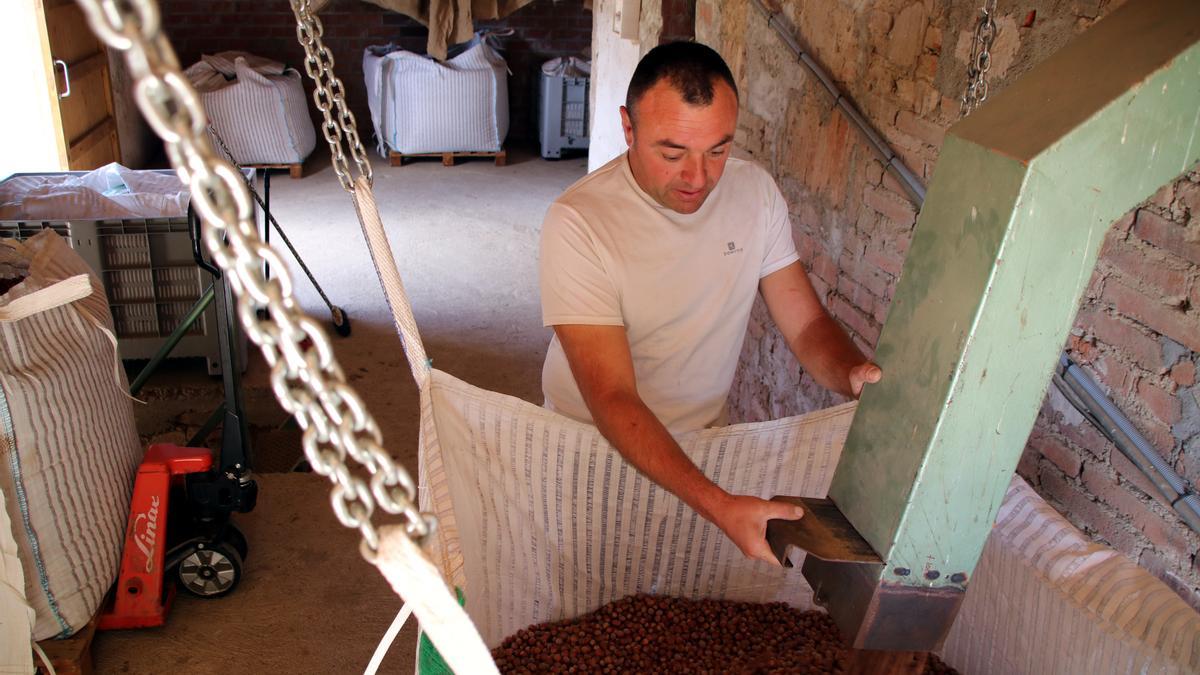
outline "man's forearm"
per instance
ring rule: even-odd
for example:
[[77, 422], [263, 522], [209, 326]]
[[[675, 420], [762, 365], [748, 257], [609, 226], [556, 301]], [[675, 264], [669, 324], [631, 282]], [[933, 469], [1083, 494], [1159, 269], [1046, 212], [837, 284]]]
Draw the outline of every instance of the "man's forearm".
[[847, 396], [853, 396], [849, 374], [854, 367], [866, 362], [866, 358], [836, 321], [826, 313], [814, 319], [796, 337], [789, 346], [791, 350], [806, 371], [822, 386]]
[[678, 497], [707, 520], [714, 521], [714, 515], [730, 495], [706, 477], [686, 455], [678, 444], [649, 408], [638, 397], [625, 394], [612, 394], [589, 404], [598, 429], [629, 463], [653, 481]]

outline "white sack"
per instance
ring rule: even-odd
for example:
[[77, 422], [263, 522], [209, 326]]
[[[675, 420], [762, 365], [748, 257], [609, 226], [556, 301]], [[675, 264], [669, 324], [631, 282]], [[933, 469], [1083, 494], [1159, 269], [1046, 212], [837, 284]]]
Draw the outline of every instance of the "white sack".
[[444, 63], [410, 52], [389, 47], [368, 47], [364, 52], [363, 67], [369, 105], [379, 150], [385, 157], [388, 149], [403, 154], [446, 152], [495, 152], [501, 149], [509, 128], [507, 66], [502, 56], [478, 35], [464, 52]]
[[[595, 429], [515, 398], [481, 390], [434, 369], [432, 391], [433, 417], [442, 450], [441, 462], [427, 451], [421, 495], [440, 520], [434, 551], [451, 583], [464, 588], [467, 610], [489, 647], [528, 625], [574, 617], [634, 593], [761, 602], [783, 601], [800, 608], [812, 608], [811, 590], [797, 569], [786, 569], [747, 559], [720, 530], [628, 465]], [[856, 406], [847, 404], [798, 418], [704, 430], [680, 437], [682, 447], [707, 476], [729, 491], [768, 498], [777, 495], [825, 496]], [[423, 428], [427, 444], [431, 435], [427, 418]]]
[[[279, 63], [243, 52], [224, 52], [214, 55], [204, 55], [201, 60], [189, 67], [185, 73], [197, 90], [211, 123], [239, 165], [302, 163], [315, 148], [316, 134], [309, 114], [307, 98], [300, 73]], [[214, 138], [218, 153], [224, 156]]]
[[53, 231], [45, 230], [26, 241], [0, 240], [0, 262], [28, 265], [28, 277], [0, 298], [0, 459], [0, 490], [23, 568], [25, 597], [36, 612], [35, 640], [69, 636], [87, 624], [117, 576], [134, 475], [142, 455], [124, 374], [119, 364], [108, 305], [103, 288], [82, 259]]
[[16, 175], [0, 183], [0, 220], [41, 220], [153, 218], [182, 216], [186, 214], [190, 196], [188, 189], [173, 172], [131, 170], [117, 163], [110, 164], [83, 174], [40, 174]]

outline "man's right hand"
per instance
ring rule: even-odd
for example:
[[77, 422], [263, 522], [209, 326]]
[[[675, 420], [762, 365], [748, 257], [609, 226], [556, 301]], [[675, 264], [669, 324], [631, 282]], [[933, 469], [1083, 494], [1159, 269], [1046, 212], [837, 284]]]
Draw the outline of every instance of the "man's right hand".
[[741, 495], [729, 495], [721, 504], [712, 510], [711, 519], [738, 547], [746, 557], [761, 560], [778, 566], [780, 563], [772, 552], [766, 540], [766, 531], [767, 521], [774, 519], [795, 520], [800, 518], [805, 514], [801, 507], [792, 504], [764, 500], [756, 497]]

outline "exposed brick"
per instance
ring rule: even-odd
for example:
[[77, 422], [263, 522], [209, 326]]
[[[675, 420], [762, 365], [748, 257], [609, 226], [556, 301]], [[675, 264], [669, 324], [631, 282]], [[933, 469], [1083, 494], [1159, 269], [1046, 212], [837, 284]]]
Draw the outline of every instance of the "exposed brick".
[[1155, 192], [1147, 202], [1161, 209], [1168, 209], [1175, 199], [1175, 183], [1172, 182], [1165, 185]]
[[931, 26], [926, 30], [924, 48], [928, 51], [936, 54], [941, 52], [942, 46], [942, 30], [936, 26]]
[[1079, 476], [1083, 465], [1082, 460], [1078, 453], [1059, 440], [1036, 429], [1031, 436], [1028, 445], [1045, 457], [1061, 470], [1064, 474], [1070, 477], [1075, 477]]
[[865, 181], [872, 185], [880, 185], [885, 172], [884, 166], [879, 160], [872, 158], [867, 163], [864, 173]]
[[888, 40], [887, 36], [893, 25], [893, 18], [891, 14], [882, 10], [872, 8], [868, 10], [867, 19], [867, 27], [870, 43], [875, 45], [884, 44], [888, 44]]
[[883, 251], [868, 249], [863, 259], [868, 263], [893, 276], [899, 276], [904, 262], [904, 256], [893, 249], [883, 250]]
[[923, 45], [923, 36], [928, 22], [924, 5], [920, 3], [912, 3], [903, 9], [895, 18], [889, 35], [886, 54], [888, 59], [897, 65], [903, 67], [911, 67], [915, 64]]
[[[884, 173], [880, 185], [893, 195], [911, 204], [912, 200], [908, 192], [900, 181], [893, 172], [889, 171]], [[915, 222], [915, 218], [910, 221], [891, 221], [898, 225], [902, 225], [910, 228]], [[914, 204], [913, 211], [917, 210]]]
[[1114, 394], [1114, 398], [1122, 399], [1133, 393], [1136, 389], [1138, 377], [1132, 370], [1112, 355], [1105, 355], [1095, 361], [1096, 371], [1099, 380], [1109, 388]]
[[827, 102], [810, 97], [789, 102], [786, 118], [786, 134], [784, 142], [784, 153], [781, 157], [781, 170], [803, 182], [810, 193], [818, 196], [829, 206], [841, 206], [846, 195], [850, 153], [857, 141], [850, 136], [849, 123], [843, 114], [829, 114]]
[[1030, 447], [1026, 447], [1019, 460], [1016, 471], [1018, 474], [1034, 487], [1040, 486], [1040, 478], [1038, 474], [1038, 468], [1042, 455]]
[[915, 221], [916, 212], [912, 204], [888, 190], [868, 184], [863, 193], [863, 198], [866, 205], [882, 215], [897, 223], [910, 223]]
[[1193, 218], [1200, 217], [1200, 184], [1184, 181], [1180, 181], [1176, 187], [1175, 196], [1177, 203], [1185, 207], [1189, 216]]
[[1133, 524], [1157, 549], [1171, 552], [1181, 556], [1187, 556], [1191, 548], [1188, 538], [1187, 525], [1176, 515], [1165, 518], [1148, 511], [1144, 521], [1136, 517]]
[[835, 294], [831, 297], [829, 308], [833, 315], [839, 319], [868, 343], [873, 344], [878, 340], [880, 328], [874, 324], [872, 318], [848, 302], [845, 298]]
[[897, 128], [906, 133], [917, 138], [934, 147], [940, 147], [944, 138], [945, 130], [941, 125], [920, 118], [908, 111], [902, 111], [898, 114], [896, 122]]
[[1123, 239], [1127, 237], [1133, 225], [1136, 215], [1139, 210], [1135, 208], [1124, 215], [1114, 222], [1110, 229], [1110, 237], [1114, 232], [1118, 237]]
[[878, 300], [875, 304], [875, 309], [873, 315], [874, 320], [882, 327], [885, 323], [891, 306], [891, 299], [886, 300]]
[[1103, 457], [1112, 447], [1112, 443], [1089, 423], [1082, 420], [1079, 424], [1062, 424], [1057, 427], [1061, 434], [1077, 447], [1087, 451], [1097, 457]]
[[927, 118], [931, 118], [937, 109], [942, 97], [939, 91], [929, 83], [922, 81], [918, 81], [916, 85], [916, 103], [915, 112], [922, 117]]
[[1171, 369], [1170, 374], [1171, 379], [1180, 387], [1189, 387], [1196, 383], [1196, 364], [1192, 361], [1182, 361]]
[[1186, 296], [1189, 280], [1189, 275], [1186, 270], [1178, 268], [1179, 263], [1173, 264], [1160, 253], [1156, 256], [1136, 248], [1127, 241], [1110, 237], [1106, 240], [1109, 250], [1103, 260], [1115, 266], [1126, 277], [1148, 285], [1154, 294], [1165, 296]]
[[872, 359], [874, 356], [874, 347], [872, 343], [869, 343], [861, 337], [856, 332], [851, 332], [850, 335], [852, 341], [862, 354], [868, 359]]
[[1122, 283], [1114, 281], [1106, 284], [1103, 295], [1104, 300], [1113, 303], [1120, 312], [1136, 319], [1153, 330], [1166, 335], [1178, 341], [1194, 351], [1200, 351], [1200, 330], [1195, 329], [1200, 323], [1200, 311], [1189, 313], [1150, 297]]
[[814, 250], [811, 271], [818, 277], [826, 282], [830, 286], [836, 285], [839, 276], [837, 266], [831, 258], [819, 246]]
[[1090, 312], [1085, 318], [1081, 315], [1079, 323], [1092, 332], [1098, 340], [1117, 349], [1130, 356], [1141, 366], [1150, 372], [1157, 372], [1162, 366], [1162, 355], [1159, 343], [1141, 328], [1117, 316], [1113, 316], [1101, 311]]
[[869, 264], [864, 265], [860, 264], [856, 268], [858, 281], [874, 295], [878, 298], [891, 299], [894, 283], [894, 278]]
[[1138, 211], [1132, 232], [1141, 239], [1159, 248], [1170, 252], [1195, 264], [1200, 266], [1200, 226], [1189, 227], [1169, 220], [1154, 212], [1146, 209], [1142, 209]]
[[1160, 494], [1156, 486], [1137, 466], [1119, 451], [1115, 450], [1110, 454], [1110, 463], [1123, 480], [1132, 485], [1146, 495], [1153, 497]]
[[1122, 484], [1105, 474], [1102, 469], [1089, 469], [1083, 473], [1084, 484], [1091, 493], [1120, 513], [1129, 517], [1131, 524], [1158, 548], [1184, 554], [1189, 550], [1188, 537], [1181, 528], [1185, 526], [1180, 519], [1173, 514], [1164, 517], [1156, 512], [1153, 500], [1141, 497]]
[[1131, 526], [1114, 518], [1112, 513], [1082, 492], [1080, 486], [1070, 482], [1054, 469], [1041, 471], [1041, 483], [1044, 493], [1057, 502], [1056, 506], [1065, 517], [1082, 530], [1095, 533], [1116, 550], [1127, 552], [1136, 550], [1139, 538], [1134, 532]]
[[821, 299], [823, 304], [827, 304], [826, 298], [827, 299], [832, 289], [830, 285], [818, 276], [811, 279], [814, 290], [819, 298]]
[[1134, 425], [1141, 433], [1150, 445], [1166, 456], [1173, 452], [1176, 443], [1176, 439], [1171, 431], [1171, 427], [1152, 416], [1131, 414], [1134, 411], [1127, 411]]
[[1179, 459], [1175, 465], [1175, 469], [1183, 478], [1191, 483], [1195, 487], [1200, 487], [1200, 443], [1192, 443], [1191, 452], [1182, 452]]
[[939, 63], [938, 57], [931, 54], [922, 54], [918, 60], [918, 67], [917, 72], [919, 76], [930, 82], [934, 81], [936, 77]]
[[1072, 334], [1068, 336], [1068, 344], [1067, 349], [1075, 361], [1082, 364], [1086, 364], [1091, 362], [1096, 354], [1096, 349], [1094, 342]]
[[873, 315], [876, 302], [876, 298], [861, 285], [852, 280], [849, 276], [843, 275], [838, 279], [837, 290], [839, 294], [849, 300], [851, 304], [858, 308], [864, 313], [869, 315]]
[[806, 232], [797, 228], [793, 228], [793, 239], [795, 243], [798, 255], [800, 256], [801, 261], [805, 262], [807, 267], [812, 267], [808, 264], [811, 261], [816, 245], [812, 237]]
[[894, 82], [894, 91], [896, 103], [903, 109], [914, 109], [917, 104], [917, 84], [915, 80], [907, 79], [899, 79]]
[[1138, 394], [1149, 411], [1163, 423], [1170, 426], [1179, 420], [1182, 412], [1180, 400], [1175, 395], [1148, 381], [1148, 379], [1144, 379], [1139, 382], [1137, 389]]

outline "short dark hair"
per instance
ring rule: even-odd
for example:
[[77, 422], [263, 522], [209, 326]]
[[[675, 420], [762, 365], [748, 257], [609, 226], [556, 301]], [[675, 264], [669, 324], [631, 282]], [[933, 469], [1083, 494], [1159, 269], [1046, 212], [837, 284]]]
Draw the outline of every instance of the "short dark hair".
[[720, 54], [708, 46], [694, 42], [679, 41], [662, 44], [652, 49], [641, 59], [634, 72], [629, 85], [625, 104], [632, 120], [636, 104], [646, 92], [661, 80], [666, 79], [688, 104], [700, 106], [710, 105], [715, 97], [714, 83], [719, 80], [726, 82], [737, 98], [738, 92], [732, 73]]

